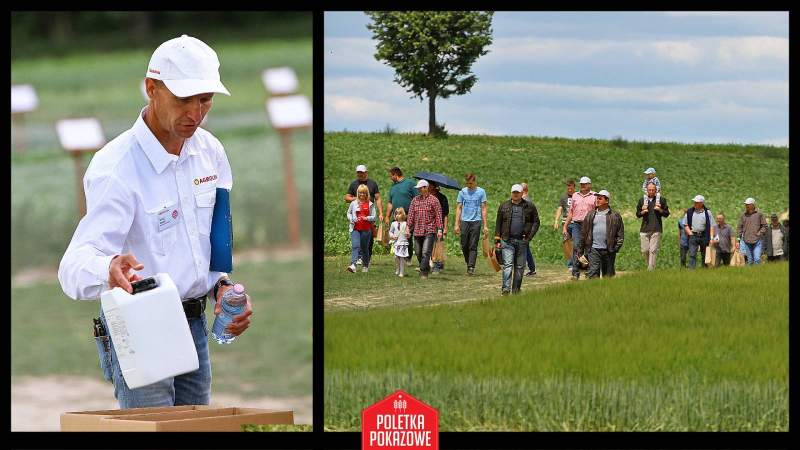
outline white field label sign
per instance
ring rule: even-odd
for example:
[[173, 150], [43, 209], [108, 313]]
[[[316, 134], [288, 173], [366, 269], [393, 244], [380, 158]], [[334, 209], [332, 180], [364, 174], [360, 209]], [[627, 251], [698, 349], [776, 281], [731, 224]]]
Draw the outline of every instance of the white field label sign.
[[11, 114], [30, 112], [36, 109], [38, 106], [39, 101], [35, 90], [32, 85], [11, 85]]
[[67, 119], [58, 121], [56, 125], [57, 133], [61, 144], [64, 149], [70, 151], [95, 150], [100, 149], [106, 142], [102, 128], [98, 119], [94, 118], [83, 118], [79, 119]]
[[280, 67], [276, 68], [266, 69], [262, 74], [262, 80], [267, 91], [273, 94], [290, 94], [296, 92], [298, 88], [298, 79], [293, 69], [289, 67]]
[[266, 106], [270, 122], [277, 129], [284, 129], [311, 126], [313, 118], [312, 110], [310, 102], [305, 96], [299, 95], [282, 97], [274, 97], [267, 100]]

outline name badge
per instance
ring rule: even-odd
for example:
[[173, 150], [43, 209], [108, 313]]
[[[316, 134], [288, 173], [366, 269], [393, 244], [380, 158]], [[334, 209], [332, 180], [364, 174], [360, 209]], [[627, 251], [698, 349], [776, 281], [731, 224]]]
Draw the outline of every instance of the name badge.
[[157, 215], [158, 221], [158, 231], [160, 232], [170, 228], [174, 226], [178, 221], [180, 213], [179, 214], [179, 209], [176, 205], [171, 207], [167, 207], [160, 210]]

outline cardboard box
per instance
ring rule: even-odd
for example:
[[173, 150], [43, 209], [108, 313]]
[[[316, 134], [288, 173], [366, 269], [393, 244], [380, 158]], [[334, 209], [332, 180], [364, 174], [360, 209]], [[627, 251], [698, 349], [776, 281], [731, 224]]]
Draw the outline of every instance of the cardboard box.
[[68, 412], [61, 414], [61, 431], [242, 431], [241, 424], [293, 424], [293, 411], [270, 410], [254, 408], [224, 407], [215, 407], [204, 405], [188, 405], [186, 406], [143, 408], [137, 408], [118, 410]]

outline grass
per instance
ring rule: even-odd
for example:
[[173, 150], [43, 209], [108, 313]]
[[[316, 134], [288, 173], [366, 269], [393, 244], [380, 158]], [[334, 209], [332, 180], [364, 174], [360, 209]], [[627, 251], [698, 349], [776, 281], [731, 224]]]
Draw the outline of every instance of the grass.
[[[105, 54], [84, 54], [65, 57], [12, 61], [12, 83], [32, 83], [36, 87], [40, 102], [39, 108], [25, 117], [25, 129], [28, 145], [24, 153], [11, 152], [11, 226], [12, 272], [39, 266], [56, 267], [73, 234], [77, 221], [74, 172], [70, 159], [60, 147], [55, 134], [55, 120], [69, 117], [98, 116], [108, 139], [131, 127], [144, 103], [139, 85], [152, 51], [131, 50]], [[244, 43], [213, 45], [221, 61], [221, 77], [233, 96], [216, 95], [208, 120], [208, 128], [224, 145], [233, 170], [234, 186], [231, 197], [236, 248], [278, 245], [287, 242], [285, 196], [280, 138], [268, 122], [264, 104], [266, 93], [261, 81], [261, 72], [265, 67], [287, 65], [296, 69], [302, 94], [312, 96], [312, 44], [310, 38], [289, 40], [252, 40]], [[311, 131], [295, 132], [292, 142], [295, 184], [300, 202], [301, 236], [311, 236], [312, 192]], [[12, 148], [19, 130], [12, 126]]]
[[[213, 391], [252, 396], [291, 396], [308, 395], [311, 391], [312, 341], [311, 258], [299, 261], [237, 264], [232, 277], [246, 285], [255, 305], [252, 326], [231, 345], [220, 345], [213, 341], [209, 342], [213, 374]], [[100, 303], [93, 301], [73, 301], [62, 293], [56, 281], [29, 287], [12, 287], [11, 308], [12, 337], [11, 348], [11, 377], [27, 375], [73, 375], [86, 376], [102, 380], [97, 353], [91, 334], [91, 318], [99, 315]], [[213, 321], [213, 304], [209, 303], [207, 314], [209, 330]]]
[[[331, 132], [324, 135], [325, 157], [324, 199], [325, 204], [324, 237], [326, 255], [349, 255], [350, 247], [343, 195], [349, 183], [355, 178], [355, 164], [366, 164], [385, 198], [391, 185], [387, 170], [397, 164], [408, 177], [419, 171], [441, 172], [461, 182], [466, 172], [476, 172], [478, 184], [487, 191], [490, 228], [493, 230], [497, 207], [508, 198], [511, 184], [525, 181], [529, 184], [531, 197], [538, 209], [542, 225], [531, 246], [538, 263], [559, 264], [562, 257], [559, 234], [551, 228], [559, 197], [566, 191], [562, 180], [587, 175], [593, 180], [593, 190], [607, 189], [612, 194], [611, 207], [620, 210], [624, 219], [626, 241], [616, 262], [619, 270], [644, 269], [645, 263], [639, 252], [638, 230], [641, 222], [635, 218], [635, 206], [640, 197], [644, 169], [651, 166], [656, 168], [666, 198], [673, 213], [664, 223], [663, 245], [658, 260], [659, 267], [677, 267], [679, 263], [677, 224], [679, 217], [678, 208], [691, 206], [691, 199], [700, 192], [705, 196], [707, 206], [713, 211], [726, 213], [729, 223], [735, 224], [743, 210], [742, 201], [747, 197], [755, 198], [760, 209], [766, 213], [788, 211], [789, 165], [787, 149], [762, 146], [626, 142], [622, 148], [617, 141], [540, 137], [450, 136], [444, 140], [416, 134], [360, 133]], [[456, 191], [444, 189], [451, 206], [451, 232], [456, 206]], [[461, 257], [457, 238], [447, 243], [448, 255]]]
[[[623, 277], [553, 286], [509, 298], [489, 298], [479, 302], [412, 308], [326, 311], [325, 356], [325, 428], [339, 430], [359, 430], [361, 409], [400, 387], [440, 410], [441, 431], [478, 430], [628, 430], [699, 431], [788, 430], [788, 264], [779, 263], [756, 267], [691, 271], [668, 270], [630, 274]], [[353, 282], [352, 291], [361, 287]]]

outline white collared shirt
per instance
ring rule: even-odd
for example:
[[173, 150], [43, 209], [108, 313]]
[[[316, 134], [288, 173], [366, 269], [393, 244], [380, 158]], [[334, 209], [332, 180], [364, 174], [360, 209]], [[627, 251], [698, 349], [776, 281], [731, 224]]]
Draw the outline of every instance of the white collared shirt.
[[131, 252], [145, 267], [136, 273], [143, 278], [161, 272], [168, 273], [176, 285], [182, 299], [198, 297], [207, 293], [223, 273], [209, 271], [211, 221], [217, 187], [231, 189], [233, 180], [230, 166], [222, 144], [208, 131], [198, 128], [192, 137], [185, 141], [179, 156], [168, 153], [143, 121], [144, 108], [132, 127], [107, 144], [93, 156], [83, 180], [86, 199], [87, 214], [82, 218], [60, 263], [58, 277], [65, 294], [74, 299], [98, 299], [101, 292], [108, 289], [109, 265], [114, 256]]

